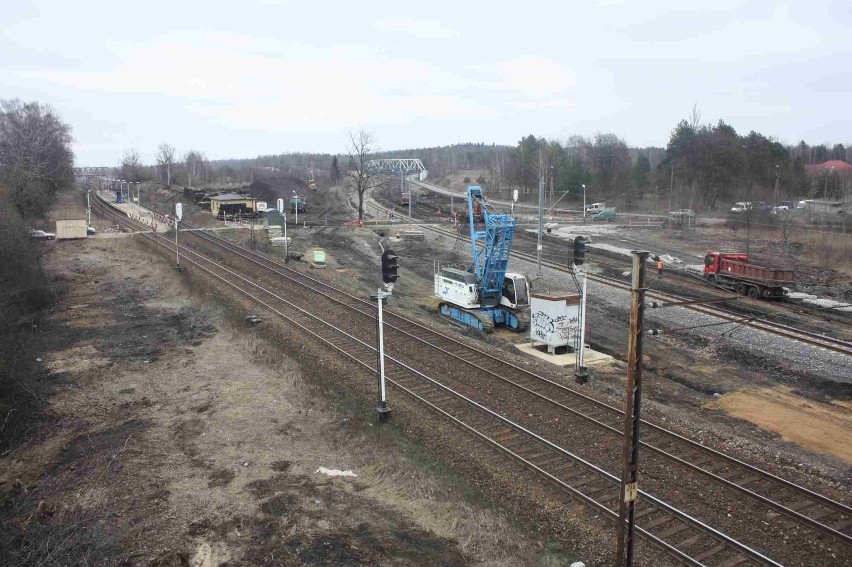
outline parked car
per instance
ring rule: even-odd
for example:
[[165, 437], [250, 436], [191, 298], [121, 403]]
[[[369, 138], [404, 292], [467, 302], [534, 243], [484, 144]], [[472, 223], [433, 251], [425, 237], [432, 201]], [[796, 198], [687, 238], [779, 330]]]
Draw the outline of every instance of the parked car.
[[680, 209], [669, 212], [669, 216], [677, 218], [691, 218], [695, 216], [695, 212], [690, 209]]
[[89, 235], [93, 235], [97, 233], [97, 231], [95, 227], [91, 226], [87, 226], [87, 234]]
[[752, 210], [752, 202], [738, 202], [731, 208], [731, 212], [735, 214], [740, 214]]
[[56, 236], [55, 233], [46, 232], [42, 230], [30, 229], [30, 237], [34, 239], [43, 240], [54, 240]]
[[616, 209], [612, 208], [605, 208], [596, 213], [592, 215], [592, 220], [595, 222], [602, 221], [611, 222], [616, 219]]
[[772, 215], [776, 215], [779, 213], [781, 213], [789, 211], [789, 207], [786, 205], [780, 205], [772, 208], [771, 213]]
[[605, 207], [605, 203], [592, 203], [594, 204], [587, 205], [585, 209], [586, 213], [596, 213], [604, 209]]

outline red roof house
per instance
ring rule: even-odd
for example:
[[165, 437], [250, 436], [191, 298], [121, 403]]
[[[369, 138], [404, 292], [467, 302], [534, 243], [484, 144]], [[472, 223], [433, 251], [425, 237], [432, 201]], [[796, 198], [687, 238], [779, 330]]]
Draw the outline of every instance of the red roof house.
[[852, 165], [842, 160], [829, 160], [819, 164], [814, 164], [805, 166], [808, 171], [812, 173], [820, 173], [826, 170], [830, 171], [833, 170], [838, 173], [852, 175]]

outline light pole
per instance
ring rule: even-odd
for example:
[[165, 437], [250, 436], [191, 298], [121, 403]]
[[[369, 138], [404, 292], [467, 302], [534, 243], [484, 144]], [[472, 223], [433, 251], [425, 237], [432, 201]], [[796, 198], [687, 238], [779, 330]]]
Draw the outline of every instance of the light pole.
[[777, 208], [778, 205], [779, 191], [779, 166], [776, 162], [775, 167], [775, 195], [774, 204]]
[[550, 203], [551, 209], [554, 205], [554, 166], [550, 165]]
[[586, 185], [584, 184], [582, 185], [583, 193], [583, 221], [585, 224], [586, 214]]
[[294, 206], [295, 218], [295, 223], [297, 227], [298, 225], [298, 215], [299, 201], [298, 196], [295, 190], [293, 192], [293, 196], [294, 200], [293, 202]]

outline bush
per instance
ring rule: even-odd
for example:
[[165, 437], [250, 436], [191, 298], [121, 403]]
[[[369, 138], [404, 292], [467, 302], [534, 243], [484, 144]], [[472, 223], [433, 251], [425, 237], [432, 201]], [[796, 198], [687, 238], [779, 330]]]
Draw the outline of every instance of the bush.
[[40, 266], [40, 244], [29, 237], [29, 231], [8, 190], [0, 185], [0, 264], [3, 268], [0, 272], [0, 452], [19, 444], [31, 434], [42, 420], [42, 399], [36, 394], [34, 385], [28, 382], [33, 370], [27, 367], [31, 358], [25, 354], [32, 325], [25, 322], [32, 319], [36, 313], [54, 303], [56, 293]]

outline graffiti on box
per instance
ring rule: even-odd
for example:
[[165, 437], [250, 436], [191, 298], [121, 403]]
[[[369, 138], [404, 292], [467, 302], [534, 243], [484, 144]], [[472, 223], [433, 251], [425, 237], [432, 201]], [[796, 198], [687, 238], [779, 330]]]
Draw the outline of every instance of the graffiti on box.
[[577, 315], [569, 316], [564, 314], [553, 317], [543, 311], [538, 311], [532, 314], [531, 321], [531, 330], [532, 336], [542, 341], [550, 343], [555, 341], [561, 344], [567, 344], [577, 338], [579, 338], [579, 319]]

